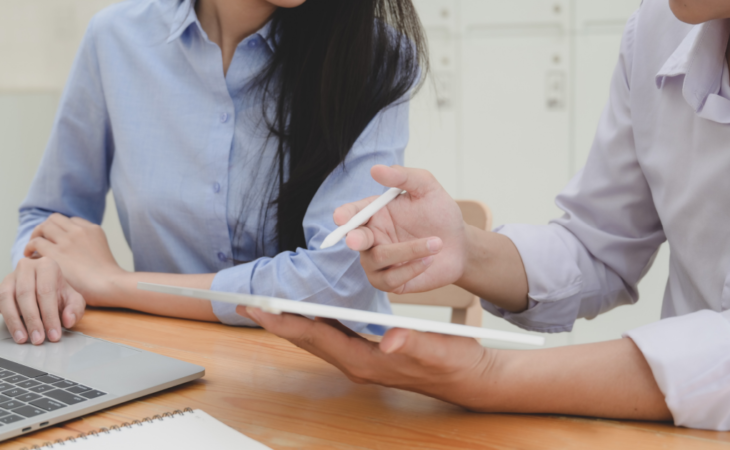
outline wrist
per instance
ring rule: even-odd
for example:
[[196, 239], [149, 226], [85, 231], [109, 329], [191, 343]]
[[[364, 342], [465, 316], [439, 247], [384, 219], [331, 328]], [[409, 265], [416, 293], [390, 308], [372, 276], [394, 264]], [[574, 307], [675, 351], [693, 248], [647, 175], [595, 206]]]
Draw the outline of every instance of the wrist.
[[130, 273], [118, 267], [113, 270], [101, 274], [94, 286], [88, 293], [83, 293], [88, 305], [98, 307], [113, 307], [117, 306], [114, 300], [120, 297], [120, 293], [128, 283]]
[[483, 252], [482, 243], [483, 236], [480, 235], [485, 232], [471, 225], [465, 224], [465, 234], [464, 247], [462, 253], [463, 257], [461, 262], [463, 270], [461, 275], [454, 284], [465, 289], [474, 285], [474, 280], [478, 278], [480, 273], [483, 274], [483, 270], [480, 270], [480, 265], [484, 263], [480, 260], [480, 256]]
[[477, 412], [504, 412], [504, 408], [499, 407], [509, 402], [508, 398], [513, 383], [508, 373], [512, 351], [483, 348], [484, 354], [478, 366], [469, 371], [468, 378], [462, 385], [468, 391], [463, 395], [464, 400], [458, 403], [469, 410]]
[[455, 284], [460, 287], [488, 301], [496, 306], [513, 313], [519, 313], [525, 311], [528, 306], [528, 293], [529, 289], [525, 268], [518, 250], [510, 238], [499, 233], [481, 230], [475, 227], [468, 226], [466, 230], [465, 268], [463, 274]]

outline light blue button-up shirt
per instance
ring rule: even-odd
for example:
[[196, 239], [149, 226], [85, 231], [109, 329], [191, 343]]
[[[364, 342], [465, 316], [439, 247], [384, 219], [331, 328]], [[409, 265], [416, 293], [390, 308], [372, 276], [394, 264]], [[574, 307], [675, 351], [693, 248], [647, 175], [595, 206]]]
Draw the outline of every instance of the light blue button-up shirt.
[[[383, 188], [372, 180], [368, 171], [374, 164], [401, 164], [408, 137], [408, 105], [405, 101], [381, 111], [363, 132], [346, 158], [345, 166], [337, 168], [324, 182], [309, 205], [303, 224], [307, 247], [279, 253], [276, 248], [256, 249], [262, 237], [273, 236], [274, 225], [270, 219], [263, 230], [259, 228], [262, 194], [273, 181], [269, 171], [277, 143], [268, 141], [260, 119], [261, 103], [249, 91], [254, 76], [273, 52], [267, 26], [239, 43], [225, 77], [220, 48], [210, 41], [198, 21], [191, 0], [139, 0], [120, 3], [105, 9], [92, 20], [71, 72], [46, 152], [28, 195], [20, 209], [20, 229], [13, 250], [14, 266], [21, 257], [32, 230], [53, 212], [82, 217], [97, 224], [102, 220], [107, 192], [111, 186], [126, 239], [133, 252], [136, 271], [178, 273], [216, 273], [212, 290], [257, 294], [383, 312], [391, 311], [385, 294], [371, 287], [359, 262], [359, 255], [341, 243], [326, 250], [317, 250], [324, 237], [335, 228], [331, 213], [339, 205], [383, 192]], [[230, 305], [213, 302], [213, 310], [222, 323], [251, 326]], [[382, 332], [381, 328], [349, 323], [357, 331]], [[252, 262], [234, 266], [233, 259]], [[242, 217], [244, 229], [234, 229]]]

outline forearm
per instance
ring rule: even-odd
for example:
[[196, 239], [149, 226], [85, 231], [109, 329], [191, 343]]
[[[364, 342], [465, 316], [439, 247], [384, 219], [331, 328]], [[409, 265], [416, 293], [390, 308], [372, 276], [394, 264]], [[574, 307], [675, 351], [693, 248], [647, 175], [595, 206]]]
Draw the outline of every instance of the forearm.
[[496, 305], [511, 312], [522, 312], [528, 307], [528, 284], [524, 266], [518, 250], [508, 237], [494, 232], [481, 230], [475, 227], [467, 226], [467, 260], [465, 264], [465, 273], [455, 284]]
[[663, 396], [644, 357], [632, 340], [625, 338], [600, 343], [531, 351], [496, 351], [493, 355], [491, 370], [484, 372], [485, 378], [480, 381], [480, 401], [469, 407], [481, 411], [527, 413], [551, 413], [598, 417], [646, 420], [672, 420]]
[[106, 281], [104, 288], [86, 300], [92, 306], [126, 308], [157, 315], [205, 321], [218, 322], [209, 301], [151, 292], [137, 289], [137, 282], [146, 282], [160, 284], [165, 284], [204, 289], [209, 289], [216, 274], [175, 274], [140, 272], [124, 272]]

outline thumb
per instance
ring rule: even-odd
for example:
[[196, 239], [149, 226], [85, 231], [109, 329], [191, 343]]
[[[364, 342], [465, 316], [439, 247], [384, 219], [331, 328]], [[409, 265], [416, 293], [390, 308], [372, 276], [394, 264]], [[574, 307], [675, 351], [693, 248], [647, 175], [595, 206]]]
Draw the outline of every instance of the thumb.
[[62, 303], [61, 319], [62, 323], [65, 328], [71, 328], [79, 323], [84, 314], [86, 305], [85, 301], [82, 295], [74, 289], [64, 280], [64, 286], [62, 290]]
[[396, 328], [387, 331], [380, 343], [380, 348], [383, 353], [390, 354], [400, 354], [421, 362], [428, 362], [445, 361], [455, 356], [481, 346], [475, 339], [441, 334]]
[[402, 353], [405, 347], [407, 342], [411, 336], [412, 330], [396, 328], [387, 331], [383, 337], [379, 345], [382, 352], [387, 354]]
[[392, 166], [376, 165], [371, 168], [371, 175], [375, 181], [387, 187], [392, 187], [401, 189], [407, 191], [413, 198], [419, 198], [435, 190], [442, 189], [442, 187], [431, 173], [422, 169], [407, 168], [397, 165]]

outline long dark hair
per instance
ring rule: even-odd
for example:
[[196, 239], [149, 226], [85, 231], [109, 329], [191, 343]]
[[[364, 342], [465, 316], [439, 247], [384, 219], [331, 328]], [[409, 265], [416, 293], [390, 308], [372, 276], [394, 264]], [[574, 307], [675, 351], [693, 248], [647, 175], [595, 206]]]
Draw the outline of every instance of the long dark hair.
[[[276, 236], [268, 237], [277, 243], [279, 252], [306, 246], [302, 223], [309, 204], [326, 177], [343, 162], [356, 140], [379, 111], [401, 100], [425, 77], [428, 65], [424, 34], [411, 0], [308, 0], [297, 8], [278, 8], [272, 18], [271, 29], [274, 39], [274, 54], [257, 79], [257, 86], [275, 107], [264, 115], [271, 136], [278, 139], [277, 157], [274, 169], [278, 187], [278, 196], [266, 198], [262, 217], [266, 220], [270, 207], [276, 206]], [[271, 104], [264, 98], [264, 105]]]

